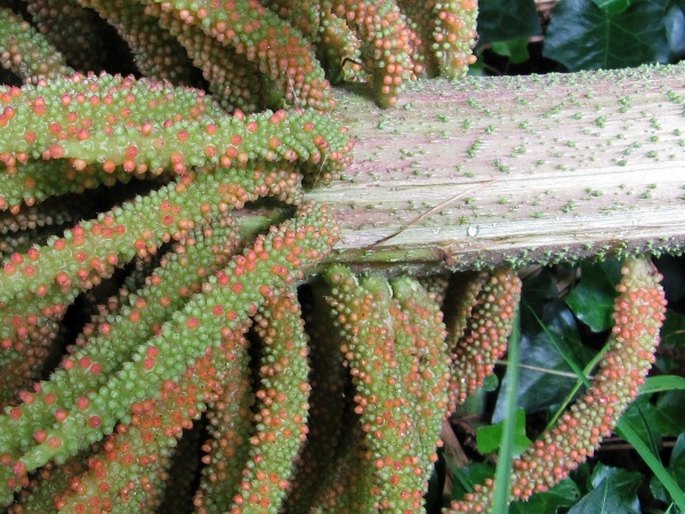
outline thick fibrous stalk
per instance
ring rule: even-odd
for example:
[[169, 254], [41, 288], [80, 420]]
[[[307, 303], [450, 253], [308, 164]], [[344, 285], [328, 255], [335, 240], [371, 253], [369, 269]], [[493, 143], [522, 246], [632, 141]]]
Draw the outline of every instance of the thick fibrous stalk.
[[62, 54], [45, 39], [26, 21], [9, 9], [0, 8], [0, 66], [11, 71], [25, 81], [34, 81], [40, 78], [46, 78], [69, 74], [74, 71], [66, 63]]
[[[626, 408], [636, 396], [655, 358], [654, 353], [659, 342], [659, 332], [665, 316], [666, 303], [663, 290], [659, 284], [661, 277], [649, 261], [640, 259], [631, 259], [625, 262], [621, 271], [623, 277], [617, 288], [619, 294], [614, 305], [614, 321], [609, 350], [604, 356], [590, 388], [558, 421], [550, 431], [546, 432], [514, 462], [511, 498], [526, 500], [534, 493], [547, 490], [568, 476], [571, 471], [593, 454], [603, 439], [610, 434]], [[492, 507], [494, 484], [491, 479], [482, 486], [478, 486], [461, 501], [452, 504], [450, 512], [487, 513]]]

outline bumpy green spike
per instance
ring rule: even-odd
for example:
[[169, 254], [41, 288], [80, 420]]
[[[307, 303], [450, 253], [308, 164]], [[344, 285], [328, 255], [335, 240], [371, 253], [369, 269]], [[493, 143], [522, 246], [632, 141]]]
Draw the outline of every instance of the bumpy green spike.
[[[65, 232], [63, 237], [49, 239], [47, 246], [32, 248], [25, 254], [13, 254], [0, 273], [0, 302], [9, 302], [14, 296], [31, 294], [41, 297], [48, 295], [53, 287], [57, 287], [67, 305], [80, 290], [88, 289], [105, 277], [110, 276], [116, 266], [130, 261], [134, 256], [152, 254], [164, 242], [181, 237], [196, 225], [228, 208], [238, 208], [262, 196], [278, 196], [289, 193], [283, 189], [290, 185], [294, 191], [297, 179], [293, 172], [264, 169], [258, 164], [241, 170], [221, 170], [196, 176], [190, 174], [146, 196], [140, 196], [122, 206], [100, 215], [94, 220], [84, 222]], [[224, 173], [232, 173], [230, 182], [224, 177]]]
[[345, 399], [346, 374], [340, 349], [340, 341], [329, 315], [325, 298], [327, 290], [323, 283], [312, 284], [312, 298], [303, 304], [305, 327], [311, 341], [310, 350], [311, 376], [310, 410], [307, 441], [298, 462], [296, 474], [284, 508], [284, 512], [308, 512], [328, 476], [339, 477], [339, 470], [334, 459], [343, 427], [343, 416], [346, 404]]
[[92, 448], [75, 455], [59, 466], [52, 464], [46, 465], [31, 477], [29, 485], [19, 493], [17, 500], [7, 509], [8, 514], [52, 514], [57, 512], [54, 504], [55, 496], [68, 488], [70, 478], [79, 476], [88, 469], [87, 459], [91, 454], [100, 449], [96, 443]]
[[[120, 166], [110, 173], [105, 172], [100, 165], [87, 165], [76, 169], [73, 162], [68, 160], [36, 161], [32, 160], [23, 164], [18, 164], [11, 174], [0, 170], [0, 210], [7, 210], [13, 212], [43, 202], [49, 198], [72, 193], [81, 193], [86, 190], [104, 186], [110, 187], [118, 183], [125, 184], [133, 178], [134, 174], [127, 172]], [[141, 178], [150, 178], [147, 174]]]
[[209, 90], [224, 109], [231, 113], [238, 109], [246, 113], [256, 112], [265, 108], [265, 94], [263, 80], [254, 64], [246, 60], [244, 56], [236, 54], [232, 48], [228, 48], [219, 41], [204, 33], [199, 26], [182, 22], [173, 12], [165, 12], [157, 3], [146, 6], [146, 11], [156, 17], [161, 25], [177, 38], [195, 64], [201, 69], [204, 77], [209, 83]]
[[469, 65], [476, 61], [471, 52], [476, 40], [476, 26], [478, 10], [477, 0], [436, 0], [433, 7], [431, 19], [434, 20], [433, 41], [432, 47], [438, 62], [441, 75], [451, 79], [459, 78], [465, 75]]
[[401, 377], [394, 337], [393, 320], [389, 313], [392, 301], [390, 285], [384, 278], [376, 276], [365, 277], [360, 285], [350, 271], [340, 266], [333, 266], [324, 273], [331, 290], [330, 304], [343, 338], [342, 352], [349, 366], [355, 390], [355, 411], [359, 414], [366, 448], [365, 466], [371, 469], [374, 477], [372, 490], [362, 491], [354, 483], [352, 488], [356, 508], [367, 508], [371, 505], [379, 509], [405, 513], [416, 512], [421, 508], [424, 485], [427, 478], [424, 474], [424, 467], [416, 456], [417, 436], [411, 403]]
[[236, 0], [224, 3], [220, 6], [209, 0], [192, 1], [184, 0], [147, 0], [148, 3], [154, 1], [175, 10], [184, 22], [200, 26], [204, 32], [226, 45], [233, 47], [238, 54], [244, 54], [248, 60], [257, 64], [261, 72], [268, 76], [288, 103], [297, 107], [308, 107], [325, 111], [331, 110], [334, 104], [330, 88], [309, 44], [303, 39], [301, 33], [255, 0]]
[[[209, 345], [218, 345], [222, 329], [235, 329], [250, 315], [255, 313], [259, 306], [272, 291], [291, 285], [302, 276], [304, 270], [316, 263], [329, 251], [338, 238], [335, 223], [325, 209], [308, 203], [299, 208], [296, 216], [277, 227], [273, 227], [267, 235], [258, 237], [253, 246], [241, 255], [233, 258], [228, 266], [205, 283], [202, 294], [195, 297], [181, 310], [174, 313], [171, 318], [161, 329], [160, 334], [138, 348], [132, 358], [102, 387], [88, 398], [81, 408], [56, 413], [57, 423], [40, 435], [34, 445], [17, 460], [0, 447], [0, 503], [7, 504], [11, 499], [13, 491], [25, 482], [27, 473], [52, 460], [59, 463], [112, 430], [117, 421], [126, 419], [130, 405], [146, 398], [166, 380], [176, 381], [188, 364], [202, 355]], [[5, 415], [10, 418], [15, 415], [12, 411]], [[11, 447], [17, 442], [9, 441]]]
[[49, 41], [18, 15], [9, 9], [0, 7], [0, 66], [11, 71], [25, 81], [64, 75], [73, 73], [72, 69], [66, 65], [64, 58], [60, 52], [51, 45]]
[[237, 246], [234, 224], [227, 219], [222, 223], [200, 228], [179, 244], [173, 252], [163, 258], [160, 266], [146, 280], [146, 285], [137, 292], [123, 291], [118, 312], [104, 314], [85, 327], [71, 352], [47, 381], [42, 382], [38, 392], [21, 394], [24, 403], [14, 408], [5, 409], [5, 413], [13, 415], [0, 418], [0, 451], [17, 456], [31, 446], [35, 433], [54, 422], [55, 411], [73, 409], [78, 400], [98, 390], [134, 353], [137, 346], [146, 342], [176, 310], [181, 309], [200, 288], [202, 281], [225, 265]]
[[203, 446], [204, 455], [202, 459], [203, 466], [201, 472], [200, 482], [193, 502], [198, 514], [223, 514], [229, 511], [233, 498], [242, 479], [242, 472], [249, 458], [250, 448], [248, 442], [254, 431], [252, 420], [252, 408], [255, 398], [252, 388], [249, 352], [240, 352], [235, 355], [230, 366], [231, 378], [223, 382], [216, 399], [209, 402], [207, 413], [209, 439]]
[[206, 408], [207, 402], [215, 398], [222, 382], [235, 378], [229, 363], [238, 355], [247, 351], [247, 345], [241, 329], [227, 335], [219, 347], [213, 348], [187, 368], [176, 384], [171, 379], [164, 382], [155, 400], [139, 402], [131, 406], [131, 419], [129, 423], [119, 425], [114, 433], [104, 442], [102, 450], [88, 460], [89, 470], [71, 480], [68, 489], [55, 500], [56, 505], [65, 512], [79, 512], [85, 514], [97, 514], [102, 512], [129, 513], [135, 510], [150, 511], [161, 498], [160, 492], [154, 486], [151, 491], [147, 484], [155, 484], [161, 471], [167, 467], [170, 455], [184, 429], [188, 429]]
[[369, 78], [362, 65], [363, 58], [362, 53], [362, 43], [356, 33], [351, 30], [345, 20], [328, 11], [322, 14], [320, 33], [320, 57], [330, 79], [335, 84], [345, 81], [356, 82], [366, 82]]
[[113, 172], [119, 164], [127, 171], [136, 171], [172, 169], [178, 173], [187, 172], [191, 167], [212, 166], [227, 167], [253, 160], [298, 162], [313, 167], [312, 171], [325, 177], [339, 172], [349, 160], [350, 141], [336, 122], [313, 111], [284, 112], [266, 112], [249, 116], [227, 116], [200, 91], [176, 88], [147, 81], [105, 75], [84, 77], [79, 75], [66, 79], [56, 79], [44, 85], [16, 88], [0, 87], [0, 161], [11, 169], [19, 162], [32, 158], [54, 159], [71, 158], [79, 168], [91, 163], [100, 163], [106, 172]]
[[97, 15], [93, 12], [79, 6], [77, 0], [23, 0], [27, 5], [27, 9], [41, 32], [56, 48], [64, 54], [69, 64], [79, 70], [101, 70], [106, 54], [104, 42], [98, 30]]
[[377, 103], [382, 107], [389, 107], [395, 104], [402, 84], [414, 74], [411, 43], [413, 35], [394, 0], [383, 0], [379, 2], [368, 0], [327, 0], [322, 3], [322, 10], [330, 12], [347, 21], [363, 41], [362, 54], [372, 74], [373, 87]]
[[132, 2], [125, 0], [77, 0], [81, 6], [93, 9], [111, 24], [128, 44], [133, 54], [136, 67], [144, 76], [158, 80], [167, 80], [177, 85], [191, 85], [193, 76], [192, 63], [179, 43], [165, 30], [159, 26], [155, 17], [146, 14], [142, 5], [137, 2]]
[[492, 373], [496, 361], [505, 353], [509, 337], [515, 321], [521, 292], [521, 281], [513, 270], [504, 267], [489, 275], [477, 294], [464, 330], [464, 334], [452, 349], [452, 375], [449, 408], [451, 412], [482, 384], [485, 378]]
[[304, 330], [296, 289], [291, 288], [267, 297], [255, 320], [255, 328], [263, 343], [259, 373], [260, 377], [255, 418], [256, 431], [250, 439], [250, 457], [229, 512], [234, 513], [275, 514], [279, 512], [294, 471], [294, 462], [307, 435], [308, 401], [310, 386], [308, 378], [309, 368], [307, 363], [308, 339]]
[[[392, 310], [395, 330], [396, 352], [406, 391], [412, 396], [419, 444], [416, 450], [424, 470], [424, 478], [429, 478], [433, 464], [437, 458], [435, 450], [440, 443], [440, 434], [447, 407], [450, 376], [449, 361], [445, 340], [446, 332], [439, 306], [416, 280], [408, 277], [402, 277], [391, 282], [395, 304]], [[423, 494], [428, 484], [425, 479]]]
[[295, 27], [308, 39], [313, 42], [318, 42], [320, 20], [321, 16], [319, 2], [312, 0], [265, 0], [262, 3], [277, 14], [282, 18], [288, 21]]

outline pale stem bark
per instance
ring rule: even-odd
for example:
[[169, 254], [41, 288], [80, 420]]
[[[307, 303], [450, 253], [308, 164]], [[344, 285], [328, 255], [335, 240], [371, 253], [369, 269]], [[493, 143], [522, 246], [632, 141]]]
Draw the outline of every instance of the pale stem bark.
[[378, 110], [370, 100], [342, 90], [338, 95], [338, 111], [356, 139], [354, 162], [343, 179], [308, 193], [308, 197], [332, 205], [342, 226], [342, 239], [330, 259], [363, 267], [436, 270], [442, 267], [470, 268], [507, 263], [515, 265], [573, 259], [589, 255], [635, 251], [680, 251], [685, 242], [685, 66], [672, 66], [615, 71], [523, 77], [473, 78], [457, 82], [434, 80], [409, 84], [396, 109]]

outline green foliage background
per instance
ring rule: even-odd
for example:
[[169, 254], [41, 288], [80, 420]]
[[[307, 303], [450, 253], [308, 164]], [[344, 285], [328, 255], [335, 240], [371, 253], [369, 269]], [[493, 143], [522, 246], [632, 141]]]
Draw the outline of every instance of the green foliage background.
[[479, 30], [480, 44], [491, 44], [494, 52], [508, 58], [514, 65], [530, 60], [528, 40], [532, 36], [544, 36], [542, 44], [542, 56], [558, 63], [566, 70], [575, 71], [584, 69], [619, 68], [648, 63], [662, 63], [673, 62], [685, 56], [685, 0], [561, 0], [555, 5], [550, 23], [541, 24], [534, 0], [480, 0]]

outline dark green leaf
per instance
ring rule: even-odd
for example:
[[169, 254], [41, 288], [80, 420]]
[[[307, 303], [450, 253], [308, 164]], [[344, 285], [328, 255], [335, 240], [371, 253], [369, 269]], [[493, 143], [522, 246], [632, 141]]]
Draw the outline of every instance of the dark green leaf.
[[[502, 440], [503, 422], [481, 427], [476, 431], [476, 443], [479, 453], [486, 454], [492, 452], [498, 449]], [[525, 428], [526, 423], [525, 418], [525, 412], [521, 409], [517, 409], [515, 414], [514, 435], [514, 445], [513, 454], [518, 455], [528, 447], [532, 443], [526, 435]]]
[[640, 512], [639, 503], [636, 493], [642, 479], [641, 473], [631, 472], [617, 468], [613, 468], [598, 464], [590, 478], [592, 489], [574, 506], [569, 510], [567, 514], [636, 514]]
[[512, 64], [519, 64], [529, 60], [530, 56], [528, 49], [528, 38], [519, 38], [506, 41], [496, 42], [492, 42], [492, 48], [494, 52], [505, 57], [508, 57]]
[[616, 295], [615, 287], [620, 279], [620, 263], [614, 259], [610, 259], [600, 263], [589, 262], [581, 264], [581, 276], [580, 283], [566, 296], [566, 302], [577, 317], [587, 325], [595, 332], [599, 332], [609, 329], [613, 324], [612, 316], [614, 300]]
[[643, 385], [640, 389], [639, 395], [647, 395], [659, 392], [674, 390], [685, 390], [685, 378], [680, 376], [672, 375], [657, 375], [659, 376], [648, 377]]
[[611, 68], [628, 67], [650, 62], [668, 62], [670, 53], [664, 22], [668, 0], [641, 0], [636, 2], [621, 14], [611, 15], [604, 11], [591, 0], [561, 0], [556, 7], [546, 34], [543, 56], [558, 61], [571, 71], [583, 69]]
[[[678, 437], [672, 450], [668, 470], [671, 475], [681, 488], [685, 488], [685, 431], [678, 436]], [[656, 477], [652, 477], [650, 484], [650, 489], [655, 498], [668, 504], [671, 500], [665, 488]]]
[[480, 0], [479, 4], [478, 31], [480, 40], [484, 42], [501, 41], [522, 38], [541, 33], [541, 29], [534, 0]]
[[496, 390], [499, 385], [499, 380], [497, 375], [493, 374], [486, 377], [484, 381], [483, 385], [481, 389], [485, 392], [491, 392]]
[[684, 8], [673, 4], [666, 15], [665, 24], [666, 31], [671, 53], [674, 60], [685, 56], [685, 12]]
[[[545, 325], [546, 331], [539, 329], [536, 334], [530, 330], [522, 336], [521, 350], [518, 405], [527, 412], [531, 412], [553, 408], [557, 404], [562, 401], [576, 382], [575, 375], [555, 346], [559, 347], [565, 355], [570, 356], [582, 367], [590, 360], [592, 353], [580, 343], [575, 320], [569, 309], [561, 301], [549, 301], [545, 306], [542, 313], [542, 321]], [[492, 419], [494, 423], [502, 420], [505, 405], [503, 394], [499, 393]], [[505, 390], [507, 382], [506, 372], [500, 390]], [[550, 341], [550, 336], [554, 338], [554, 345]], [[526, 311], [525, 303], [521, 310]], [[559, 372], [569, 375], [559, 375]]]
[[488, 464], [476, 462], [463, 467], [451, 470], [454, 478], [452, 492], [452, 499], [460, 499], [467, 493], [473, 491], [473, 487], [477, 484], [483, 483], [488, 478], [492, 478], [494, 471], [494, 467]]
[[610, 15], [615, 15], [620, 14], [626, 10], [635, 0], [591, 0], [605, 12]]
[[685, 405], [685, 391], [677, 390], [667, 392], [660, 395], [656, 403], [656, 412], [655, 414], [659, 429], [662, 435], [670, 435], [675, 436], [679, 434], [685, 426], [685, 411], [682, 406]]
[[[663, 276], [662, 285], [666, 293], [667, 299], [669, 303], [676, 302], [685, 297], [685, 262], [680, 258], [668, 255], [664, 255], [655, 260], [655, 264]], [[681, 42], [685, 46], [685, 34]], [[681, 9], [685, 9], [685, 5]], [[682, 1], [685, 4], [685, 0]]]
[[557, 300], [559, 295], [556, 285], [556, 277], [549, 268], [544, 268], [541, 272], [526, 280], [522, 292], [522, 300], [521, 304], [527, 307], [520, 310], [521, 322], [522, 330], [524, 334], [532, 331], [536, 333], [540, 331], [539, 323], [537, 318], [542, 316], [543, 310], [550, 300]]
[[663, 373], [668, 373], [681, 374], [681, 366], [678, 357], [685, 354], [685, 315], [679, 313], [673, 310], [669, 309], [663, 326], [661, 332], [662, 339], [657, 357], [656, 365]]
[[564, 507], [568, 507], [575, 503], [580, 496], [580, 492], [576, 483], [573, 480], [567, 479], [561, 482], [547, 492], [535, 494], [527, 502], [515, 502], [510, 505], [510, 514], [528, 514], [532, 513], [539, 514], [556, 514], [559, 508]]
[[648, 396], [641, 396], [628, 407], [621, 420], [621, 423], [630, 423], [634, 431], [647, 447], [651, 449], [653, 453], [658, 454], [662, 444], [661, 433], [661, 428], [658, 422], [657, 415], [657, 410], [649, 401]]

